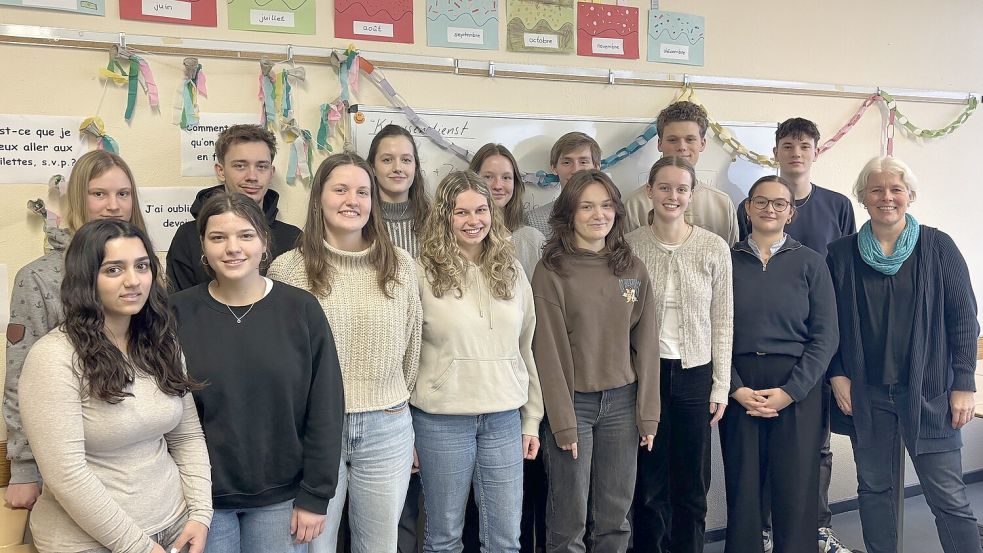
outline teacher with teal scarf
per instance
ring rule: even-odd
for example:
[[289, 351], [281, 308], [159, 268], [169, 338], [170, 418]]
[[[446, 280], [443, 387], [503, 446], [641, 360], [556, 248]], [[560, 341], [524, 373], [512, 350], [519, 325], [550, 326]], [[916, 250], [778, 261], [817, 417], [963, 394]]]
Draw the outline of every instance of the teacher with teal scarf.
[[903, 161], [889, 156], [872, 159], [861, 172], [854, 187], [854, 194], [871, 218], [858, 233], [830, 243], [827, 260], [836, 292], [840, 340], [828, 374], [839, 409], [852, 417], [857, 434], [851, 438], [858, 472], [859, 511], [868, 553], [896, 553], [899, 539], [897, 529], [900, 446], [904, 444], [912, 461], [927, 502], [935, 518], [944, 553], [981, 553], [980, 537], [962, 477], [960, 428], [972, 419], [974, 408], [976, 342], [980, 332], [975, 298], [966, 262], [950, 236], [937, 229], [919, 224], [907, 210], [916, 197], [917, 180]]

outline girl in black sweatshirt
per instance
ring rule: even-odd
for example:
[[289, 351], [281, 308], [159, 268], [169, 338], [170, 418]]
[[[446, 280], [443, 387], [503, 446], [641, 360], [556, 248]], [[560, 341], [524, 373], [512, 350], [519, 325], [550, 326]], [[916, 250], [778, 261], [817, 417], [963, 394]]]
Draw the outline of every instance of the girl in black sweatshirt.
[[774, 535], [774, 553], [796, 553], [815, 550], [819, 469], [817, 454], [821, 443], [822, 413], [820, 381], [838, 344], [835, 300], [829, 272], [821, 255], [790, 238], [783, 230], [795, 215], [790, 184], [778, 176], [766, 176], [752, 185], [745, 206], [752, 231], [747, 239], [736, 244], [732, 251], [734, 291], [734, 348], [730, 403], [720, 426], [727, 494], [728, 521], [725, 553], [761, 552], [761, 475], [770, 474]]

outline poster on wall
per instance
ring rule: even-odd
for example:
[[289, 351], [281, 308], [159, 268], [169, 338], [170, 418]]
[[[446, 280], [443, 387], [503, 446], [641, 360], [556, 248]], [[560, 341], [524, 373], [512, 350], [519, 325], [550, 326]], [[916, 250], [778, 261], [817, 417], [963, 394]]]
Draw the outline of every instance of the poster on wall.
[[705, 26], [704, 17], [688, 14], [672, 12], [666, 12], [652, 9], [649, 15], [647, 60], [650, 61], [701, 66], [704, 64]]
[[574, 50], [575, 33], [574, 28], [574, 0], [507, 0], [507, 13], [508, 21], [506, 29], [507, 50], [518, 52], [553, 53], [572, 54]]
[[0, 5], [7, 5], [41, 9], [59, 10], [75, 12], [84, 14], [105, 16], [105, 0], [0, 0]]
[[256, 113], [201, 113], [197, 124], [189, 125], [187, 129], [180, 131], [181, 176], [202, 176], [207, 177], [215, 175], [214, 167], [217, 160], [215, 156], [215, 142], [219, 133], [233, 125], [240, 124], [260, 124], [260, 116]]
[[498, 0], [427, 0], [427, 46], [475, 49], [498, 49], [499, 43], [498, 29], [499, 25], [499, 17]]
[[577, 2], [577, 55], [634, 59], [639, 59], [639, 8], [635, 7], [600, 4], [589, 2]]
[[184, 186], [178, 187], [165, 187], [141, 185], [140, 190], [140, 201], [143, 219], [155, 250], [160, 252], [168, 250], [178, 227], [185, 222], [194, 220], [191, 211], [191, 206], [201, 188]]
[[233, 30], [245, 30], [309, 35], [314, 35], [316, 30], [315, 21], [316, 8], [314, 0], [228, 0], [227, 4], [228, 14], [228, 27]]
[[336, 37], [362, 40], [405, 43], [413, 43], [413, 0], [335, 0], [334, 24]]
[[79, 128], [82, 122], [82, 117], [66, 116], [16, 115], [0, 114], [0, 184], [46, 184], [52, 176], [59, 174], [67, 176], [77, 160], [87, 149], [87, 145], [82, 138]]
[[216, 0], [119, 0], [120, 19], [158, 22], [213, 27], [217, 25]]

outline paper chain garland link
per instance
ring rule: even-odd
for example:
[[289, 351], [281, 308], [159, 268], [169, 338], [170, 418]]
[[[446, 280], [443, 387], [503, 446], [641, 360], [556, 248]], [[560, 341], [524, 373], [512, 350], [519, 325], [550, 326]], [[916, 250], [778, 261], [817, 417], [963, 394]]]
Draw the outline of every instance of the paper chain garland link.
[[896, 117], [897, 123], [901, 125], [904, 129], [914, 136], [925, 139], [938, 138], [952, 133], [968, 120], [968, 119], [975, 111], [978, 106], [978, 99], [974, 96], [968, 97], [966, 106], [960, 114], [949, 124], [939, 129], [923, 129], [913, 124], [903, 112], [897, 107], [897, 102], [893, 96], [886, 92], [880, 91], [879, 93], [885, 102], [888, 108]]

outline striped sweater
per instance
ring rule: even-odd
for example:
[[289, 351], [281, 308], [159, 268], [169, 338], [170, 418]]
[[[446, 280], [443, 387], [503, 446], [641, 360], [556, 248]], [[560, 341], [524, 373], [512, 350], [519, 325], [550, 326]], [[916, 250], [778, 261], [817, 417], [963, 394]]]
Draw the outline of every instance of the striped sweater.
[[[962, 447], [960, 432], [951, 427], [950, 391], [975, 391], [976, 344], [980, 329], [977, 319], [977, 306], [966, 262], [953, 241], [946, 233], [923, 225], [913, 254], [918, 256], [917, 290], [921, 291], [916, 298], [909, 359], [909, 398], [900, 415], [906, 444], [914, 448], [915, 454], [949, 451]], [[827, 260], [835, 287], [841, 340], [829, 369], [829, 376], [847, 376], [855, 383], [866, 383], [865, 366], [855, 285], [854, 251], [857, 247], [857, 234], [834, 241], [829, 246]], [[869, 443], [877, 429], [873, 428], [870, 408], [863, 385], [852, 385], [851, 392], [853, 419], [859, 444]]]
[[381, 202], [381, 209], [385, 225], [391, 239], [395, 245], [409, 252], [414, 259], [419, 256], [419, 242], [417, 233], [413, 228], [415, 210], [408, 199], [406, 202], [395, 203]]

